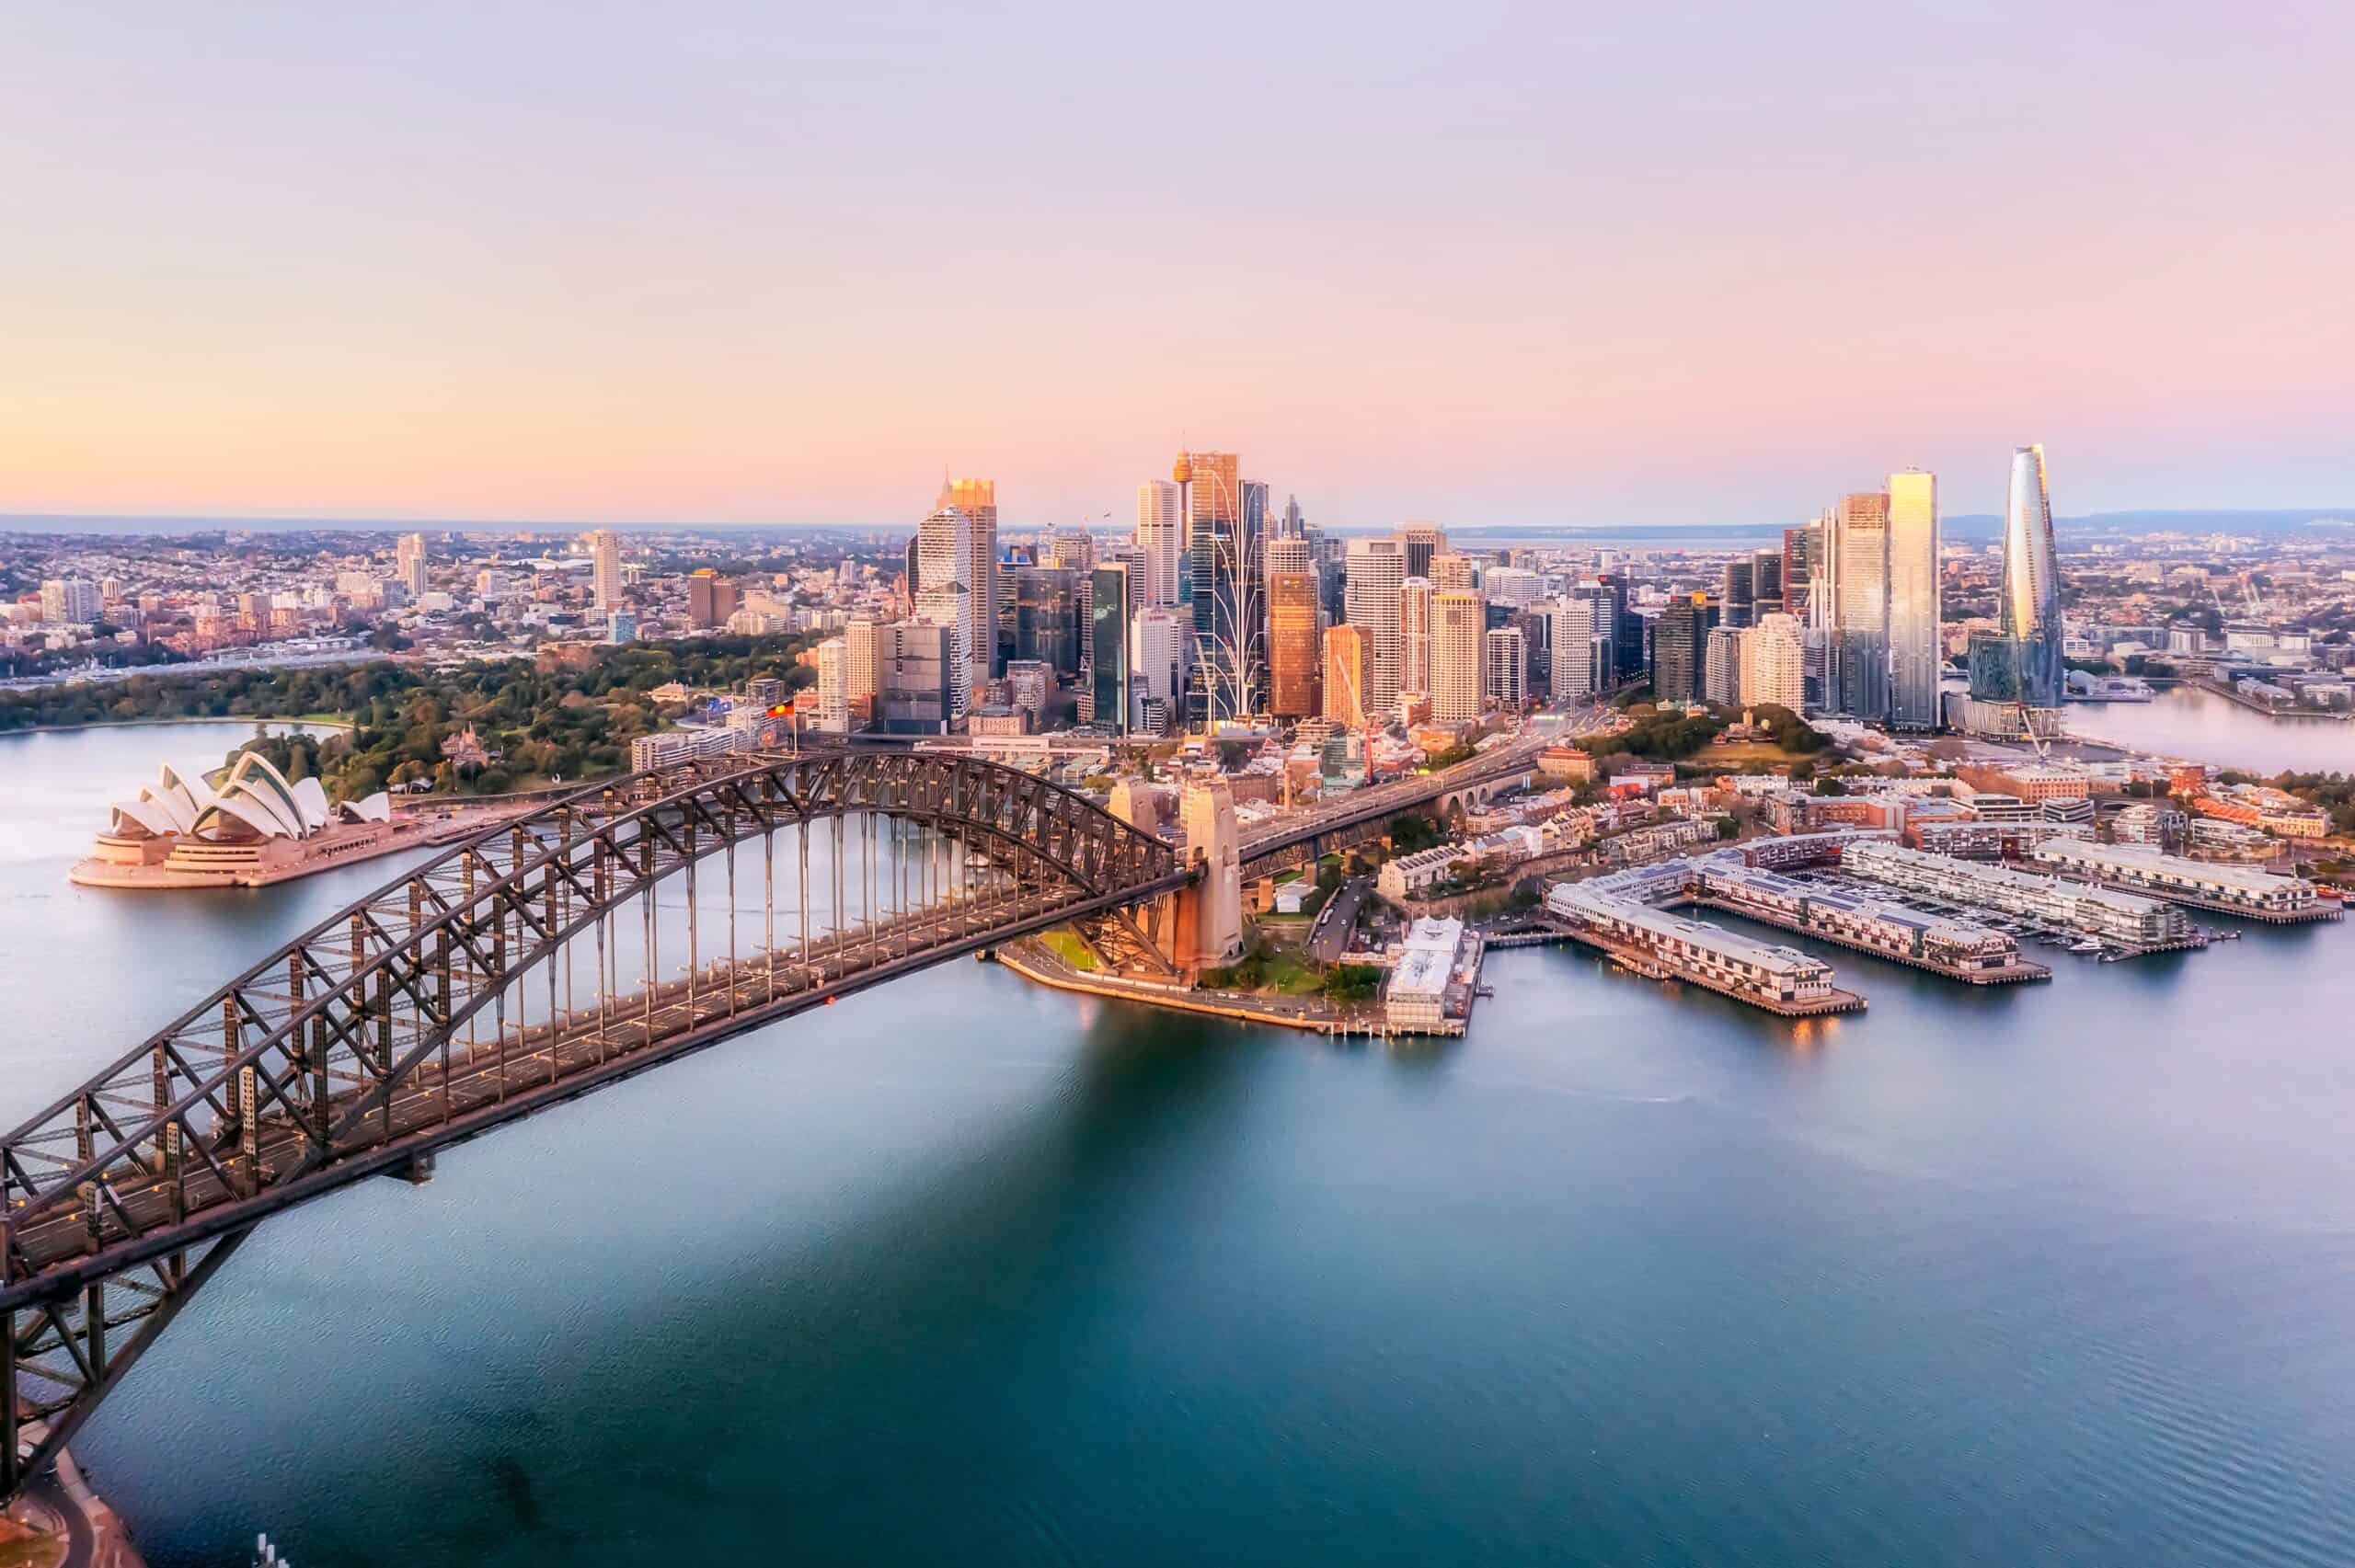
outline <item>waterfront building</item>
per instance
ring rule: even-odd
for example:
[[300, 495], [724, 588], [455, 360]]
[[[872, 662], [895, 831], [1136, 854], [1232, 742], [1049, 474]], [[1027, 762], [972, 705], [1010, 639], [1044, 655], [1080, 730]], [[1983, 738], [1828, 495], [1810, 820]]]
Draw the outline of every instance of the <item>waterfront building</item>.
[[1831, 555], [1834, 664], [1839, 711], [1860, 721], [1881, 722], [1889, 718], [1890, 605], [1889, 586], [1890, 494], [1884, 491], [1852, 493], [1844, 497], [1835, 513]]
[[[1842, 867], [1850, 875], [1955, 903], [1993, 909], [2143, 951], [2189, 944], [2198, 939], [2182, 911], [2171, 904], [2129, 893], [1987, 864], [1938, 856], [1880, 841], [1857, 843], [1843, 853]], [[2052, 844], [2039, 845], [2039, 857]]]
[[1324, 635], [1325, 657], [1322, 687], [1322, 715], [1329, 721], [1350, 729], [1363, 728], [1368, 719], [1365, 700], [1367, 672], [1366, 636], [1362, 628], [1352, 624], [1327, 627]]
[[610, 612], [622, 606], [624, 589], [619, 535], [612, 530], [598, 530], [586, 534], [588, 553], [592, 563], [592, 579], [594, 608], [600, 612]]
[[1939, 681], [1944, 660], [1941, 636], [1942, 594], [1939, 567], [1939, 531], [1935, 475], [1912, 469], [1888, 478], [1888, 593], [1889, 689], [1887, 717], [1893, 728], [1933, 729], [1939, 726]]
[[1742, 640], [1740, 701], [1748, 705], [1777, 704], [1797, 715], [1803, 709], [1805, 699], [1806, 651], [1802, 627], [1798, 618], [1786, 612], [1771, 612], [1762, 616], [1757, 624]]
[[2335, 913], [2337, 907], [2318, 898], [2312, 883], [2301, 877], [2276, 875], [2255, 866], [2193, 861], [2142, 843], [2102, 843], [2083, 839], [2057, 840], [2039, 845], [2033, 853], [2035, 863], [2055, 871], [2202, 907], [2259, 917], [2306, 917], [2319, 911]]
[[1398, 961], [1392, 968], [1384, 990], [1384, 1019], [1392, 1030], [1440, 1033], [1446, 1025], [1451, 1009], [1448, 1005], [1452, 990], [1462, 1004], [1468, 1003], [1478, 939], [1468, 938], [1465, 921], [1455, 919], [1423, 918], [1413, 921], [1402, 943]]
[[1432, 595], [1430, 715], [1433, 724], [1453, 727], [1476, 720], [1481, 711], [1482, 674], [1482, 641], [1486, 627], [1486, 607], [1477, 592], [1450, 590]]
[[1401, 687], [1403, 658], [1401, 614], [1403, 585], [1407, 576], [1406, 544], [1396, 537], [1351, 540], [1348, 547], [1346, 591], [1347, 623], [1364, 636], [1363, 682], [1357, 702], [1365, 713], [1387, 715], [1396, 709]]
[[2063, 699], [2063, 632], [2057, 554], [2043, 450], [2039, 444], [2016, 450], [2007, 498], [1999, 616], [2002, 633], [2013, 647], [2017, 701], [2031, 708], [2059, 708]]
[[1178, 603], [1179, 565], [1185, 547], [1181, 489], [1174, 482], [1155, 480], [1143, 483], [1138, 486], [1133, 542], [1143, 556], [1140, 598], [1143, 607], [1169, 608]]
[[1640, 896], [1650, 883], [1680, 884], [1686, 874], [1681, 864], [1573, 883], [1556, 884], [1545, 898], [1547, 910], [1578, 929], [1602, 937], [1606, 945], [1660, 964], [1679, 974], [1747, 1000], [1786, 1005], [1827, 1002], [1835, 1000], [1831, 966], [1811, 955], [1654, 909]]
[[1519, 625], [1487, 629], [1482, 637], [1482, 695], [1485, 702], [1508, 710], [1520, 710], [1528, 701], [1527, 681], [1529, 659], [1526, 635]]

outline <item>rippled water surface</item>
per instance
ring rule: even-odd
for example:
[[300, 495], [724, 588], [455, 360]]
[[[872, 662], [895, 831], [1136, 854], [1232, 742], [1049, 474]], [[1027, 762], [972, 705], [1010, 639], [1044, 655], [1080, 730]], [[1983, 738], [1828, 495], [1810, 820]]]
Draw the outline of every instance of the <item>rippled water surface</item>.
[[[1803, 1030], [1550, 950], [1500, 954], [1468, 1038], [1392, 1053], [1078, 1001], [965, 961], [725, 1046], [446, 1154], [431, 1187], [372, 1182], [267, 1224], [112, 1399], [79, 1447], [159, 1565], [221, 1563], [265, 1528], [302, 1563], [972, 1562], [2327, 1563], [2355, 1557], [2355, 1081], [2348, 931], [2258, 931], [2200, 954], [2106, 966], [2060, 956], [2053, 984], [1984, 993], [1834, 951], [1870, 1012]], [[0, 741], [0, 765], [22, 812], [0, 829], [0, 938], [15, 1007], [0, 1057], [0, 1114], [12, 1121], [380, 876], [381, 864], [254, 894], [178, 900], [78, 891], [62, 880], [106, 799], [167, 758], [214, 761], [235, 733], [158, 728]]]

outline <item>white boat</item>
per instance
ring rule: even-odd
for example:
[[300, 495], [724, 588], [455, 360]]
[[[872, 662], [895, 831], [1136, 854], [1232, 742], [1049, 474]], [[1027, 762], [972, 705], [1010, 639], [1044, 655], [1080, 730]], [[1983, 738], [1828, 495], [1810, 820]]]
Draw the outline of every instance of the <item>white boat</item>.
[[2103, 944], [2097, 940], [2087, 938], [2070, 944], [2069, 950], [2073, 952], [2098, 954], [2103, 951]]

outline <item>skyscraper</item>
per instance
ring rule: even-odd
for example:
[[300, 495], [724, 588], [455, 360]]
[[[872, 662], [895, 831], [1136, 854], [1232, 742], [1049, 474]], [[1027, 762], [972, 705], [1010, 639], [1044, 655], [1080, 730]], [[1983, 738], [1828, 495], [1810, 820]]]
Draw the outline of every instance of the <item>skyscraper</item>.
[[1797, 618], [1785, 612], [1763, 615], [1744, 640], [1742, 650], [1740, 699], [1745, 704], [1778, 704], [1796, 714], [1802, 710], [1805, 695], [1806, 653], [1803, 630]]
[[1754, 568], [1752, 560], [1747, 557], [1727, 563], [1723, 569], [1721, 601], [1723, 624], [1729, 629], [1744, 628], [1752, 624], [1754, 602]]
[[1130, 646], [1128, 635], [1132, 589], [1125, 565], [1107, 565], [1097, 567], [1090, 577], [1091, 664], [1086, 673], [1087, 687], [1093, 700], [1093, 723], [1114, 735], [1127, 733], [1130, 702]]
[[1178, 567], [1185, 549], [1180, 488], [1169, 481], [1147, 481], [1138, 486], [1134, 544], [1144, 554], [1141, 585], [1136, 589], [1143, 607], [1169, 607], [1178, 603]]
[[422, 533], [412, 532], [400, 537], [396, 548], [396, 573], [409, 601], [413, 603], [426, 591], [427, 550]]
[[1288, 539], [1304, 539], [1306, 535], [1305, 520], [1295, 496], [1288, 496], [1276, 532], [1278, 537]]
[[1350, 543], [1347, 560], [1346, 604], [1348, 624], [1359, 629], [1365, 638], [1363, 686], [1358, 698], [1366, 715], [1386, 720], [1396, 709], [1400, 690], [1403, 658], [1401, 618], [1402, 587], [1406, 578], [1407, 552], [1404, 542], [1396, 538], [1355, 539]]
[[1709, 630], [1705, 646], [1702, 684], [1703, 700], [1715, 704], [1730, 704], [1740, 701], [1742, 647], [1750, 628], [1721, 625]]
[[1783, 552], [1779, 549], [1765, 549], [1753, 552], [1752, 562], [1754, 609], [1752, 624], [1755, 625], [1765, 614], [1781, 612], [1785, 609], [1783, 579]]
[[1188, 550], [1193, 581], [1192, 611], [1196, 647], [1193, 688], [1189, 700], [1196, 718], [1212, 721], [1246, 717], [1258, 707], [1265, 658], [1264, 572], [1262, 564], [1266, 486], [1240, 481], [1237, 455], [1230, 452], [1181, 452], [1173, 472], [1187, 489], [1189, 504]]
[[961, 579], [970, 588], [975, 622], [984, 634], [971, 654], [976, 681], [999, 674], [1002, 666], [998, 657], [996, 631], [999, 623], [1001, 596], [998, 581], [997, 516], [994, 480], [960, 478], [945, 480], [935, 510], [953, 509], [960, 514], [972, 535], [971, 549], [973, 565], [971, 576]]
[[[1421, 572], [1410, 571], [1409, 575], [1427, 577], [1436, 590], [1471, 591], [1476, 586], [1474, 565], [1469, 556], [1444, 549], [1442, 541], [1442, 547], [1429, 557]], [[1407, 541], [1410, 564], [1417, 548], [1414, 541]]]
[[1941, 585], [1938, 567], [1938, 524], [1935, 475], [1914, 469], [1889, 475], [1888, 487], [1890, 692], [1887, 716], [1892, 727], [1932, 730], [1939, 726], [1939, 678], [1943, 658], [1941, 634]]
[[1809, 613], [1811, 560], [1809, 543], [1812, 524], [1785, 529], [1781, 554], [1780, 575], [1783, 606], [1786, 612], [1806, 620]]
[[1482, 642], [1487, 630], [1485, 603], [1477, 592], [1451, 590], [1434, 594], [1431, 601], [1430, 708], [1432, 722], [1445, 727], [1476, 721], [1482, 709]]
[[1363, 697], [1366, 681], [1366, 638], [1362, 628], [1349, 624], [1328, 627], [1325, 635], [1325, 667], [1322, 694], [1322, 715], [1334, 723], [1354, 728], [1362, 727], [1368, 720]]
[[1507, 709], [1519, 709], [1527, 699], [1528, 648], [1524, 633], [1518, 625], [1486, 629], [1482, 638], [1482, 694], [1484, 701]]
[[1548, 610], [1552, 698], [1557, 703], [1594, 694], [1611, 684], [1613, 644], [1610, 601], [1592, 591], [1557, 601]]
[[957, 507], [942, 507], [927, 516], [918, 529], [919, 588], [914, 600], [917, 619], [948, 629], [948, 675], [952, 718], [963, 718], [969, 710], [975, 687], [988, 679], [988, 657], [995, 643], [995, 620], [983, 615], [984, 598], [971, 587], [983, 568], [975, 552], [982, 530]]
[[1852, 493], [1843, 498], [1834, 516], [1832, 546], [1835, 682], [1839, 710], [1854, 718], [1877, 722], [1888, 719], [1890, 642], [1889, 551], [1890, 497], [1887, 491]]
[[1408, 577], [1401, 586], [1400, 644], [1401, 647], [1400, 691], [1427, 694], [1431, 691], [1431, 641], [1434, 585], [1425, 578]]
[[618, 534], [609, 530], [598, 530], [586, 534], [586, 538], [592, 568], [592, 577], [595, 608], [603, 612], [620, 607], [623, 601], [623, 583]]
[[2043, 451], [2039, 444], [2016, 449], [2013, 461], [2005, 518], [2004, 570], [1999, 613], [2002, 632], [2015, 646], [2019, 702], [2030, 708], [2059, 708], [2065, 672], [2057, 553]]
[[1657, 620], [1652, 630], [1652, 684], [1656, 703], [1690, 703], [1699, 698], [1708, 619], [1706, 595], [1697, 593], [1671, 601]]
[[[1397, 537], [1403, 542], [1406, 553], [1407, 576], [1430, 578], [1432, 574], [1431, 564], [1434, 556], [1448, 550], [1444, 532], [1437, 524], [1427, 521], [1409, 521], [1402, 526]], [[1471, 584], [1467, 581], [1460, 586], [1468, 588]]]
[[1316, 715], [1316, 688], [1322, 659], [1318, 581], [1307, 540], [1289, 535], [1271, 541], [1267, 547], [1269, 624], [1269, 709], [1278, 719], [1300, 719]]

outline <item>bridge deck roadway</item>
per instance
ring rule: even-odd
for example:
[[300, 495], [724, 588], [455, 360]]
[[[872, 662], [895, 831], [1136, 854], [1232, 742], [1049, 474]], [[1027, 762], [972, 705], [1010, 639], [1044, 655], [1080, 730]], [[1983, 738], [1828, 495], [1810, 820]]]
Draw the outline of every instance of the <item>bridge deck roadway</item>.
[[[82, 1209], [42, 1217], [17, 1233], [18, 1243], [38, 1272], [0, 1288], [0, 1309], [60, 1298], [72, 1289], [233, 1230], [366, 1175], [398, 1169], [415, 1157], [729, 1036], [924, 967], [1098, 910], [1132, 904], [1185, 885], [1191, 874], [1094, 898], [1010, 892], [917, 911], [798, 946], [706, 963], [697, 974], [630, 993], [476, 1044], [457, 1040], [419, 1065], [393, 1093], [381, 1122], [375, 1112], [336, 1158], [295, 1177], [310, 1139], [282, 1113], [265, 1116], [258, 1126], [258, 1181], [240, 1158], [222, 1161], [246, 1192], [234, 1192], [193, 1160], [185, 1179], [186, 1218], [175, 1220], [173, 1185], [116, 1185], [115, 1197], [145, 1233], [91, 1253]], [[357, 1084], [335, 1095], [339, 1116], [365, 1098], [367, 1088]]]

